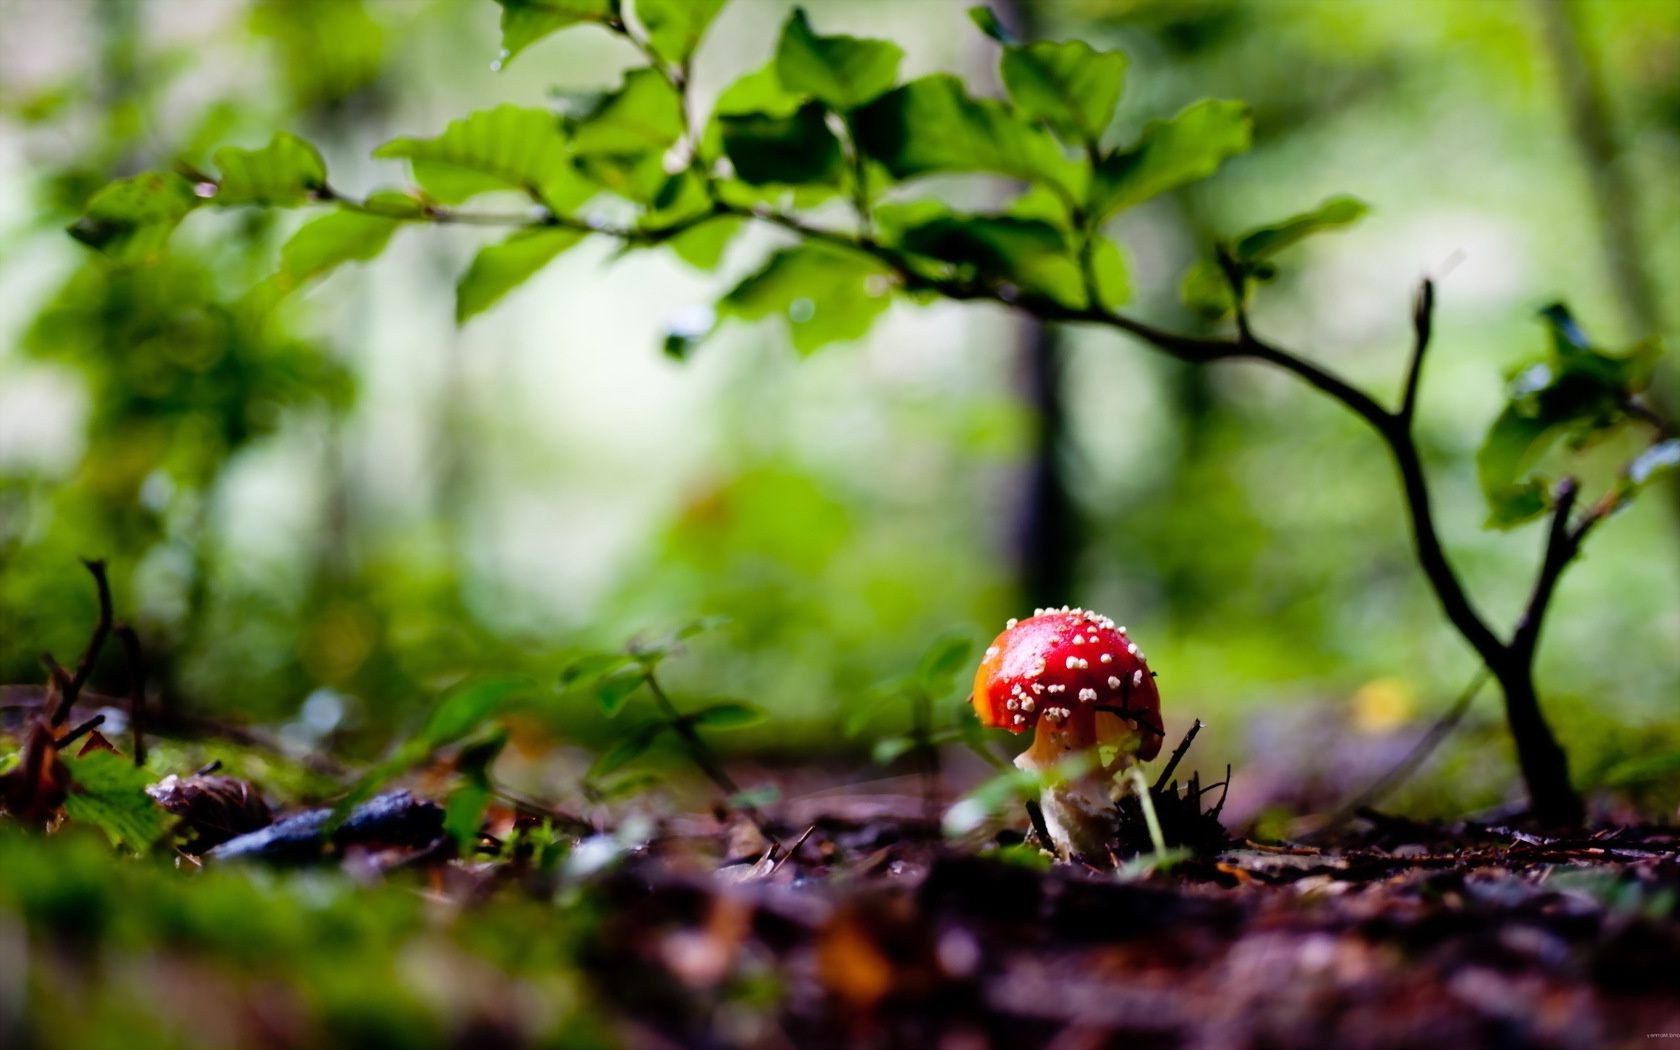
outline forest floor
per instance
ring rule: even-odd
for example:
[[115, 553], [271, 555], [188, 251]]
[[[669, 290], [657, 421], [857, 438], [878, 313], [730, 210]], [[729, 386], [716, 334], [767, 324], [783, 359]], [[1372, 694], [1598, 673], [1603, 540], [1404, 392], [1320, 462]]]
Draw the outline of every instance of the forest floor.
[[[464, 857], [423, 777], [367, 801], [328, 834], [322, 810], [269, 811], [247, 782], [215, 772], [154, 784], [153, 797], [182, 822], [150, 865], [116, 857], [98, 863], [60, 813], [48, 838], [0, 828], [0, 941], [13, 974], [0, 980], [0, 1036], [11, 1046], [87, 1045], [73, 1019], [148, 1011], [160, 1045], [986, 1046], [1520, 1046], [1595, 1047], [1680, 1037], [1680, 829], [1610, 825], [1561, 837], [1498, 823], [1424, 824], [1365, 810], [1324, 841], [1262, 843], [1205, 832], [1196, 849], [1123, 858], [1119, 872], [1053, 861], [1011, 829], [959, 843], [943, 838], [920, 797], [832, 795], [777, 807], [774, 844], [749, 819], [713, 814], [621, 818], [617, 826], [592, 825], [527, 802], [491, 804], [476, 847]], [[144, 1006], [86, 1006], [110, 992], [113, 971]], [[317, 913], [325, 877], [342, 912]], [[113, 915], [158, 910], [135, 930]], [[390, 1003], [391, 1016], [365, 1017], [368, 999]], [[243, 913], [267, 908], [284, 916], [272, 926]], [[185, 999], [151, 981], [197, 988]]]

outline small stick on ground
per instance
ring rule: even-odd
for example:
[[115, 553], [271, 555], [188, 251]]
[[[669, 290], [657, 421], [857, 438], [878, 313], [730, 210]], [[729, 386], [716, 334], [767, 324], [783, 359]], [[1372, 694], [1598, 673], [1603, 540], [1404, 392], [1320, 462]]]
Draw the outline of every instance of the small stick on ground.
[[1025, 801], [1025, 808], [1034, 832], [1037, 837], [1042, 848], [1052, 849], [1052, 839], [1046, 824], [1041, 807], [1038, 802], [1029, 799]]
[[1156, 792], [1160, 792], [1167, 784], [1171, 776], [1188, 750], [1196, 736], [1205, 724], [1198, 717], [1193, 723], [1180, 743], [1175, 749], [1151, 789]]
[[56, 749], [62, 750], [105, 722], [106, 717], [103, 713], [95, 716], [80, 724], [64, 735], [55, 739], [53, 745]]

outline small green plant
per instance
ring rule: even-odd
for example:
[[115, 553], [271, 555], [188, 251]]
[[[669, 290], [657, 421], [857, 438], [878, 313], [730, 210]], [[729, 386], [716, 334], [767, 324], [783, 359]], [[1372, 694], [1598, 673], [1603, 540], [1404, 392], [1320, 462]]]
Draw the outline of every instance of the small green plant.
[[[704, 732], [744, 727], [762, 721], [763, 714], [755, 705], [734, 699], [714, 699], [685, 714], [677, 706], [658, 677], [658, 668], [668, 658], [681, 652], [683, 641], [717, 625], [716, 620], [704, 620], [686, 626], [661, 639], [632, 641], [622, 652], [589, 653], [573, 660], [560, 675], [561, 688], [591, 692], [608, 718], [618, 718], [634, 695], [645, 692], [652, 702], [653, 715], [620, 721], [616, 740], [598, 756], [585, 778], [586, 790], [597, 797], [626, 792], [625, 783], [603, 784], [602, 780], [648, 752], [665, 735], [674, 738], [687, 758], [722, 793], [724, 806], [745, 813], [770, 843], [780, 841], [760, 807], [774, 798], [761, 791], [744, 791], [726, 769], [704, 737]], [[647, 781], [638, 777], [632, 785], [641, 787]]]
[[[1017, 41], [985, 7], [971, 15], [998, 47], [1004, 98], [974, 97], [956, 76], [936, 73], [900, 82], [901, 49], [889, 41], [820, 34], [799, 10], [787, 20], [770, 61], [726, 87], [707, 114], [696, 113], [691, 87], [696, 52], [724, 0], [500, 0], [504, 64], [558, 30], [605, 33], [628, 43], [641, 59], [607, 92], [563, 99], [560, 110], [508, 104], [460, 117], [433, 137], [399, 137], [375, 149], [376, 158], [407, 163], [413, 185], [358, 194], [334, 184], [317, 149], [284, 131], [260, 149], [224, 148], [213, 156], [214, 173], [190, 165], [133, 175], [95, 192], [71, 234], [125, 266], [161, 259], [172, 229], [200, 209], [324, 207], [281, 247], [278, 270], [251, 290], [243, 307], [260, 312], [343, 264], [373, 259], [402, 231], [429, 224], [505, 230], [505, 238], [481, 249], [457, 284], [456, 318], [465, 323], [587, 237], [608, 237], [628, 252], [665, 246], [690, 265], [710, 271], [747, 223], [766, 225], [787, 238], [755, 272], [721, 293], [710, 316], [672, 325], [664, 349], [684, 358], [721, 322], [778, 319], [800, 353], [864, 335], [895, 298], [994, 303], [1044, 321], [1108, 328], [1193, 365], [1246, 360], [1279, 369], [1326, 395], [1367, 424], [1396, 465], [1418, 561], [1445, 615], [1502, 688], [1509, 731], [1536, 818], [1567, 824], [1584, 814], [1563, 750], [1542, 712], [1533, 672], [1535, 649], [1556, 582], [1590, 531], [1680, 458], [1680, 443], [1642, 400], [1656, 347], [1610, 355], [1589, 342], [1560, 307], [1548, 312], [1554, 352], [1544, 365], [1521, 373], [1477, 463], [1497, 528], [1551, 514], [1545, 550], [1526, 608], [1508, 634], [1497, 630], [1464, 589], [1440, 539], [1414, 428], [1419, 382], [1433, 326], [1434, 288], [1424, 281], [1413, 316], [1414, 342], [1394, 409], [1319, 364], [1256, 333], [1246, 311], [1254, 289], [1277, 273], [1277, 255], [1306, 237], [1357, 221], [1366, 206], [1346, 197], [1221, 242], [1182, 282], [1187, 300], [1209, 318], [1231, 317], [1232, 334], [1211, 337], [1170, 331], [1122, 312], [1132, 285], [1125, 253], [1109, 232], [1116, 215], [1211, 174], [1251, 144], [1250, 112], [1241, 102], [1206, 98], [1118, 143], [1109, 131], [1127, 71], [1126, 57], [1076, 41]], [[1602, 496], [1582, 503], [1580, 481], [1541, 458], [1559, 440], [1577, 447], [1641, 429], [1643, 443]], [[602, 674], [611, 691], [649, 689], [665, 719], [628, 737], [612, 757], [634, 755], [661, 732], [675, 732], [700, 764], [710, 763], [696, 732], [705, 721], [738, 718], [726, 707], [706, 716], [677, 714], [648, 666]], [[925, 176], [978, 175], [1025, 185], [1002, 209], [974, 213], [910, 191]], [[521, 202], [502, 211], [463, 206], [486, 193]]]
[[875, 686], [867, 700], [852, 707], [843, 725], [847, 736], [856, 737], [879, 718], [888, 717], [893, 708], [908, 709], [909, 723], [904, 732], [876, 738], [870, 753], [876, 763], [887, 766], [906, 756], [916, 765], [921, 778], [928, 826], [936, 825], [941, 802], [939, 791], [942, 769], [941, 750], [948, 744], [962, 744], [994, 768], [1006, 768], [1006, 763], [991, 751], [980, 726], [969, 714], [964, 685], [959, 676], [968, 666], [976, 643], [966, 632], [954, 631], [939, 634], [923, 653], [914, 670]]

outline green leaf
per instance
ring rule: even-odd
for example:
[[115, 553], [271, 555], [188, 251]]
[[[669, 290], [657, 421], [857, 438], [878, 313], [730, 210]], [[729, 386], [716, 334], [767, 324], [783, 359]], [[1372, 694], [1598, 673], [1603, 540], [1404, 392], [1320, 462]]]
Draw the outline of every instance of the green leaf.
[[456, 840], [458, 856], [470, 858], [478, 841], [483, 822], [491, 797], [491, 788], [485, 783], [470, 781], [459, 786], [449, 797], [445, 806], [444, 831]]
[[1680, 774], [1680, 751], [1625, 759], [1610, 768], [1603, 776], [1602, 783], [1607, 786], [1625, 786], [1664, 778]]
[[831, 343], [857, 339], [864, 335], [891, 301], [890, 271], [882, 264], [862, 254], [820, 243], [808, 243], [776, 252], [760, 270], [741, 281], [719, 302], [719, 314], [753, 321], [774, 316], [785, 318], [794, 348], [805, 355]]
[[[1314, 209], [1250, 231], [1237, 239], [1230, 249], [1231, 256], [1249, 280], [1271, 281], [1277, 269], [1264, 264], [1266, 260], [1312, 235], [1350, 225], [1368, 213], [1370, 207], [1356, 198], [1341, 196], [1327, 199]], [[1187, 270], [1180, 284], [1180, 295], [1187, 307], [1211, 319], [1221, 317], [1234, 308], [1230, 284], [1214, 259], [1201, 259]]]
[[404, 220], [384, 215], [345, 210], [339, 210], [311, 220], [299, 228], [281, 248], [279, 271], [273, 279], [277, 291], [288, 292], [311, 280], [324, 275], [346, 262], [369, 260], [379, 255]]
[[387, 142], [374, 151], [375, 158], [409, 159], [415, 181], [435, 199], [454, 204], [485, 192], [517, 191], [557, 212], [565, 212], [586, 200], [593, 191], [578, 178], [569, 161], [567, 136], [559, 117], [547, 110], [503, 104], [450, 122], [439, 136], [428, 139], [406, 137]]
[[646, 31], [649, 44], [656, 55], [677, 67], [686, 67], [711, 23], [727, 0], [636, 0], [635, 11], [637, 19]]
[[1116, 213], [1185, 184], [1211, 175], [1226, 158], [1246, 150], [1250, 145], [1251, 121], [1248, 107], [1240, 102], [1206, 99], [1190, 105], [1169, 120], [1150, 122], [1135, 147], [1108, 155], [1099, 163], [1091, 190], [1091, 216], [1097, 223]]
[[571, 121], [576, 168], [586, 178], [619, 195], [649, 205], [668, 181], [663, 157], [683, 132], [682, 100], [674, 87], [655, 69], [643, 68], [627, 72], [620, 88], [604, 95]]
[[713, 270], [720, 264], [728, 247], [747, 225], [746, 220], [733, 216], [723, 216], [699, 224], [668, 240], [665, 244], [684, 262], [700, 270]]
[[251, 150], [227, 146], [214, 152], [213, 161], [221, 173], [219, 187], [213, 200], [218, 206], [255, 205], [286, 207], [301, 205], [326, 186], [327, 173], [324, 161], [314, 146], [294, 135], [280, 131], [263, 148]]
[[1128, 62], [1122, 53], [1098, 51], [1082, 41], [1044, 42], [1006, 46], [999, 66], [1005, 87], [1020, 113], [1028, 119], [1045, 123], [1065, 141], [1079, 145], [1096, 145], [1109, 124], [1121, 94]]
[[1131, 287], [1128, 264], [1121, 248], [1115, 241], [1106, 237], [1097, 236], [1092, 247], [1092, 266], [1098, 298], [1101, 306], [1112, 309], [1125, 305], [1131, 298]]
[[753, 725], [765, 720], [765, 713], [754, 705], [737, 701], [726, 701], [709, 705], [686, 716], [686, 720], [696, 729], [732, 729]]
[[1541, 480], [1523, 477], [1558, 435], [1553, 425], [1526, 414], [1515, 405], [1505, 407], [1490, 429], [1477, 455], [1477, 473], [1490, 511], [1485, 525], [1496, 528], [1510, 528], [1543, 514], [1550, 505], [1549, 489]]
[[792, 117], [811, 100], [783, 87], [773, 59], [753, 72], [737, 79], [720, 94], [702, 132], [698, 152], [707, 162], [714, 162], [724, 155], [722, 123], [725, 118], [751, 115], [763, 119]]
[[990, 284], [1009, 284], [1024, 292], [1045, 296], [1070, 306], [1083, 305], [1086, 297], [1081, 269], [1061, 230], [1045, 222], [1008, 216], [975, 215], [950, 215], [930, 220], [903, 232], [902, 245], [907, 251], [953, 264], [962, 278]]
[[938, 635], [920, 657], [916, 673], [918, 684], [924, 694], [933, 698], [941, 697], [951, 689], [954, 678], [969, 662], [975, 647], [973, 638], [964, 630], [949, 630]]
[[521, 677], [500, 677], [471, 681], [455, 687], [447, 692], [434, 710], [418, 740], [429, 751], [454, 743], [479, 729], [490, 719], [502, 713], [513, 699], [532, 689], [532, 681]]
[[82, 217], [69, 227], [69, 232], [76, 240], [113, 257], [132, 260], [153, 256], [162, 251], [175, 227], [201, 203], [190, 181], [174, 172], [146, 172], [107, 184], [90, 198]]
[[480, 250], [459, 282], [456, 291], [456, 321], [460, 324], [491, 306], [512, 290], [538, 272], [554, 258], [583, 239], [585, 235], [580, 231], [556, 227], [540, 227], [516, 232], [507, 239]]
[[1358, 198], [1339, 196], [1325, 200], [1315, 208], [1245, 234], [1233, 245], [1233, 255], [1240, 263], [1269, 258], [1314, 234], [1350, 225], [1362, 219], [1369, 211], [1369, 206]]
[[1546, 359], [1519, 370], [1510, 382], [1510, 401], [1495, 420], [1477, 456], [1478, 479], [1489, 507], [1488, 527], [1508, 528], [1540, 515], [1552, 504], [1547, 480], [1533, 474], [1542, 456], [1562, 439], [1578, 448], [1630, 422], [1629, 400], [1648, 385], [1659, 349], [1655, 343], [1640, 344], [1624, 355], [1610, 354], [1594, 347], [1562, 304], [1553, 304], [1540, 313], [1552, 336]]
[[96, 750], [84, 755], [64, 759], [71, 776], [71, 787], [64, 803], [65, 812], [71, 820], [92, 824], [104, 831], [114, 845], [140, 851], [148, 849], [165, 835], [171, 822], [171, 817], [146, 794], [149, 776], [125, 758], [109, 750]]
[[650, 723], [626, 728], [624, 734], [610, 747], [598, 757], [589, 770], [588, 777], [592, 779], [611, 773], [644, 754], [667, 727], [662, 723]]
[[683, 114], [680, 94], [656, 69], [640, 68], [627, 71], [619, 88], [602, 96], [587, 110], [572, 119], [573, 147], [578, 154], [662, 154], [677, 141], [683, 131]]
[[969, 17], [984, 34], [999, 43], [1007, 45], [1017, 43], [1017, 38], [1004, 26], [991, 8], [984, 6], [975, 6], [968, 10]]
[[843, 181], [844, 165], [840, 143], [828, 126], [823, 106], [811, 101], [789, 116], [756, 113], [719, 115], [718, 122], [723, 152], [728, 156], [737, 177], [752, 185], [817, 183], [836, 185]]
[[623, 667], [604, 676], [595, 683], [596, 700], [608, 717], [616, 716], [630, 696], [647, 681], [647, 672], [641, 665]]
[[775, 64], [781, 82], [787, 90], [810, 96], [838, 111], [849, 111], [866, 103], [893, 87], [904, 52], [898, 46], [886, 41], [843, 36], [819, 36], [812, 29], [802, 8], [795, 8], [785, 25], [776, 51]]
[[969, 98], [960, 80], [950, 74], [937, 74], [917, 79], [891, 91], [856, 112], [852, 120], [860, 147], [898, 179], [941, 173], [974, 172], [995, 174], [1050, 185], [1067, 198], [1083, 197], [1084, 173], [1066, 156], [1051, 134], [1024, 121], [1001, 102]]
[[871, 748], [871, 758], [874, 763], [880, 765], [889, 765], [898, 758], [907, 753], [916, 746], [916, 742], [909, 737], [896, 736], [883, 738], [875, 742]]
[[588, 22], [606, 23], [613, 15], [613, 0], [495, 0], [502, 8], [500, 23], [502, 42], [502, 53], [494, 68], [501, 69], [524, 49], [556, 31], [576, 24]]
[[632, 660], [628, 655], [620, 652], [587, 653], [569, 662], [560, 672], [559, 683], [562, 688], [568, 688], [584, 681], [592, 681], [605, 674], [625, 666]]

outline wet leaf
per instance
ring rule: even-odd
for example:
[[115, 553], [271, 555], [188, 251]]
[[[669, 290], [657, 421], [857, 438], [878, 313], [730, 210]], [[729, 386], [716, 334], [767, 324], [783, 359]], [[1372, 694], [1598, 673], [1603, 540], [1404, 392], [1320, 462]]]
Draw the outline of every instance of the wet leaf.
[[803, 10], [796, 8], [786, 22], [776, 51], [775, 64], [781, 83], [788, 91], [810, 96], [837, 111], [852, 110], [874, 99], [893, 86], [903, 54], [903, 50], [891, 42], [840, 35], [825, 36], [814, 33]]
[[112, 843], [138, 852], [147, 850], [166, 834], [172, 818], [146, 793], [149, 779], [145, 772], [114, 752], [101, 750], [66, 760], [70, 778], [70, 789], [64, 800], [65, 812], [70, 819], [95, 825], [107, 834]]
[[493, 305], [508, 293], [533, 276], [557, 256], [582, 240], [585, 235], [580, 231], [555, 227], [540, 227], [516, 232], [507, 239], [480, 250], [459, 282], [456, 291], [456, 321], [462, 323]]
[[860, 147], [899, 180], [940, 173], [987, 173], [1050, 185], [1069, 198], [1083, 196], [1085, 177], [1048, 132], [1031, 125], [1000, 101], [970, 98], [959, 78], [946, 73], [919, 78], [891, 91], [854, 113], [854, 124]]
[[765, 714], [761, 708], [738, 700], [711, 704], [686, 716], [686, 720], [697, 729], [732, 729], [753, 725], [765, 720]]
[[649, 44], [658, 56], [678, 67], [686, 66], [710, 25], [727, 0], [635, 0], [635, 14], [647, 33]]
[[[1623, 354], [1612, 354], [1592, 346], [1565, 307], [1556, 303], [1541, 312], [1550, 333], [1550, 351], [1545, 359], [1517, 371], [1509, 386], [1510, 399], [1490, 428], [1477, 456], [1478, 478], [1489, 508], [1488, 527], [1509, 528], [1543, 514], [1553, 504], [1549, 480], [1535, 471], [1544, 455], [1562, 441], [1579, 447], [1613, 432], [1634, 419], [1628, 411], [1631, 399], [1648, 385], [1659, 349], [1655, 343], [1644, 343]], [[1660, 466], [1665, 453], [1659, 451], [1649, 465]], [[1638, 460], [1625, 473], [1631, 481]]]
[[1109, 124], [1121, 94], [1128, 63], [1126, 56], [1118, 52], [1096, 50], [1084, 41], [1044, 42], [1005, 45], [999, 67], [1003, 82], [1018, 111], [1029, 120], [1042, 121], [1065, 141], [1075, 145], [1096, 144]]
[[719, 314], [753, 321], [777, 316], [785, 320], [794, 348], [807, 355], [831, 343], [856, 339], [866, 334], [877, 318], [891, 303], [890, 271], [882, 264], [862, 254], [819, 244], [810, 243], [776, 252], [762, 268], [739, 283], [719, 302]]
[[592, 22], [604, 23], [613, 15], [613, 0], [495, 0], [502, 9], [500, 22], [502, 53], [498, 68], [502, 68], [523, 50], [556, 31], [576, 24]]
[[1095, 223], [1175, 188], [1211, 176], [1225, 159], [1248, 150], [1251, 134], [1251, 120], [1248, 105], [1233, 101], [1206, 99], [1190, 105], [1169, 120], [1150, 122], [1136, 146], [1107, 155], [1097, 167], [1091, 191], [1091, 217]]
[[326, 186], [327, 170], [319, 151], [308, 142], [292, 134], [279, 132], [264, 147], [257, 149], [225, 147], [215, 152], [213, 162], [222, 175], [213, 202], [219, 206], [254, 205], [289, 207], [306, 203], [313, 194]]
[[591, 779], [613, 772], [646, 753], [660, 734], [668, 728], [663, 723], [648, 723], [639, 726], [627, 727], [619, 738], [595, 760], [588, 773]]
[[439, 202], [458, 203], [485, 192], [508, 191], [521, 193], [555, 211], [564, 212], [582, 203], [593, 193], [571, 166], [567, 135], [558, 115], [544, 109], [502, 104], [449, 122], [442, 133], [432, 138], [401, 137], [379, 146], [373, 153], [376, 158], [409, 160], [414, 180]]
[[418, 740], [429, 750], [435, 750], [460, 740], [483, 727], [487, 722], [505, 712], [512, 703], [531, 691], [534, 683], [524, 677], [499, 677], [476, 680], [458, 686], [446, 693], [433, 712]]
[[[1365, 202], [1344, 196], [1327, 199], [1316, 208], [1244, 234], [1230, 248], [1232, 258], [1250, 281], [1268, 281], [1276, 275], [1276, 269], [1266, 263], [1275, 255], [1312, 235], [1345, 227], [1361, 219], [1369, 210]], [[1189, 308], [1209, 318], [1218, 318], [1230, 312], [1234, 306], [1230, 284], [1214, 259], [1201, 259], [1187, 270], [1180, 286], [1181, 298]]]
[[916, 674], [920, 688], [930, 697], [942, 697], [952, 688], [954, 677], [967, 668], [975, 648], [974, 638], [965, 630], [954, 629], [941, 633], [924, 652], [919, 662]]
[[597, 701], [608, 717], [616, 716], [630, 696], [636, 692], [647, 681], [647, 672], [641, 665], [624, 667], [606, 675], [597, 682], [594, 689]]
[[69, 229], [71, 237], [117, 259], [134, 260], [155, 256], [162, 251], [175, 227], [202, 202], [190, 181], [174, 172], [147, 172], [107, 184], [90, 198], [82, 216]]
[[838, 185], [842, 180], [844, 169], [840, 143], [828, 126], [824, 108], [812, 101], [786, 117], [765, 113], [722, 114], [718, 119], [722, 148], [730, 161], [738, 178], [751, 185], [820, 183]]

